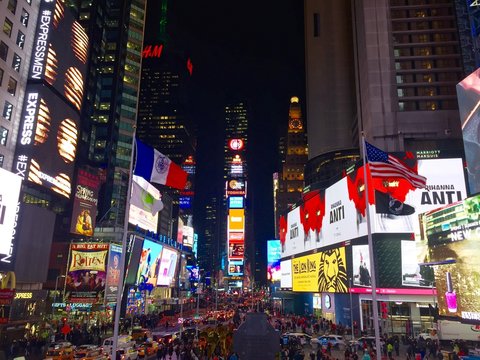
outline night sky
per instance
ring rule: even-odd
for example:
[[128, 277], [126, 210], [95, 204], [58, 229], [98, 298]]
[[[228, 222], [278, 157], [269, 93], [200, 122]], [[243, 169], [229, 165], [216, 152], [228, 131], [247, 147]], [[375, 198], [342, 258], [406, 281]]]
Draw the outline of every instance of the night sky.
[[[168, 10], [169, 24], [168, 30], [174, 39], [191, 54], [193, 65], [192, 115], [198, 128], [195, 221], [200, 238], [203, 231], [202, 220], [206, 198], [216, 194], [217, 189], [211, 186], [212, 178], [217, 179], [221, 187], [224, 116], [224, 103], [232, 98], [247, 99], [253, 112], [250, 124], [249, 155], [249, 189], [253, 194], [254, 235], [257, 242], [272, 239], [274, 234], [272, 187], [272, 173], [279, 170], [278, 143], [279, 136], [286, 134], [288, 118], [289, 100], [291, 96], [299, 96], [304, 109], [305, 91], [303, 21], [303, 1], [293, 0], [271, 1], [222, 1], [218, 0], [206, 2], [195, 0], [170, 1]], [[150, 28], [154, 14], [147, 13], [147, 34], [151, 35], [159, 31]]]

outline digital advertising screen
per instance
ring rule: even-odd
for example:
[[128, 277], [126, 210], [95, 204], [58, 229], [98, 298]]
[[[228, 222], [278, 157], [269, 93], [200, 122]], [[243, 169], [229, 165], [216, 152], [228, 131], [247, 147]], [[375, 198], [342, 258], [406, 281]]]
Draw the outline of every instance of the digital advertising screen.
[[138, 176], [134, 176], [132, 183], [131, 201], [129, 215], [129, 224], [136, 225], [143, 229], [157, 233], [158, 221], [158, 213], [163, 207], [160, 191], [144, 179]]
[[5, 255], [10, 255], [12, 250], [14, 233], [13, 232], [16, 225], [17, 206], [19, 203], [19, 198], [22, 180], [20, 177], [10, 172], [0, 168], [0, 254]]
[[143, 247], [144, 238], [133, 234], [129, 234], [128, 239], [127, 245], [126, 267], [125, 284], [132, 285], [137, 285], [137, 277], [139, 265]]
[[177, 243], [182, 244], [183, 242], [183, 234], [184, 222], [181, 217], [178, 217], [178, 224], [177, 233], [177, 237], [176, 239]]
[[193, 240], [194, 235], [194, 231], [193, 227], [184, 225], [183, 227], [182, 240], [183, 245], [191, 248], [193, 247], [194, 238]]
[[139, 264], [137, 272], [136, 283], [137, 285], [143, 283], [151, 284], [155, 287], [157, 284], [157, 276], [160, 265], [162, 253], [163, 246], [160, 244], [147, 239], [145, 239], [143, 243]]
[[439, 263], [434, 269], [438, 297], [439, 315], [476, 323], [480, 323], [480, 298], [478, 291], [480, 284], [480, 268], [478, 264], [480, 253], [480, 194], [458, 202], [425, 214], [426, 234], [429, 248], [430, 262]]
[[476, 193], [480, 192], [480, 169], [477, 164], [480, 162], [480, 77], [480, 69], [477, 69], [459, 83], [456, 87], [461, 122], [464, 147], [467, 167], [468, 179], [471, 193]]
[[290, 289], [292, 288], [292, 260], [284, 260], [280, 262], [281, 278], [280, 286], [281, 288]]
[[77, 180], [76, 187], [74, 191], [74, 198], [72, 214], [72, 220], [70, 230], [71, 233], [80, 235], [93, 236], [93, 232], [95, 228], [95, 222], [97, 214], [98, 198], [98, 194], [100, 186], [100, 178], [98, 175], [85, 170], [79, 169], [77, 176]]
[[371, 271], [370, 256], [369, 252], [368, 245], [352, 245], [352, 261], [353, 281], [353, 285], [360, 286], [371, 287]]
[[122, 259], [122, 247], [118, 245], [114, 244], [110, 244], [108, 256], [106, 281], [105, 288], [105, 303], [108, 304], [116, 303], [117, 299], [117, 295], [120, 282], [120, 263]]
[[189, 280], [192, 282], [198, 282], [200, 278], [199, 267], [191, 265], [187, 265], [186, 267], [189, 272]]
[[178, 252], [165, 247], [163, 251], [158, 274], [157, 283], [158, 286], [170, 286], [174, 278], [177, 264], [178, 256]]
[[104, 296], [107, 266], [106, 265], [109, 247], [109, 243], [79, 243], [71, 245], [70, 262], [66, 279], [65, 278], [66, 288], [66, 297], [70, 303], [97, 303], [102, 304], [104, 301]]
[[228, 205], [229, 209], [242, 209], [246, 206], [244, 206], [244, 202], [245, 198], [242, 196], [230, 196], [228, 199]]
[[274, 282], [280, 281], [281, 279], [280, 259], [281, 257], [281, 245], [280, 240], [267, 240], [267, 280]]
[[428, 243], [417, 238], [415, 241], [403, 240], [401, 242], [401, 256], [402, 260], [401, 264], [402, 268], [402, 286], [409, 286], [431, 288], [434, 284], [434, 273], [433, 268], [427, 265], [419, 265], [428, 262], [429, 255], [428, 252]]
[[337, 249], [326, 250], [313, 254], [292, 259], [292, 273], [293, 291], [304, 292], [320, 292], [343, 293], [348, 292], [348, 282], [345, 247], [335, 248]]
[[243, 209], [231, 209], [229, 210], [228, 221], [228, 230], [230, 231], [234, 231], [243, 232], [245, 228], [245, 210]]
[[14, 160], [13, 171], [24, 179], [52, 190], [52, 191], [69, 199], [72, 192], [72, 178], [78, 143], [79, 129], [79, 114], [68, 106], [47, 87], [39, 84], [27, 84], [17, 141], [16, 154]]
[[245, 196], [246, 194], [246, 181], [242, 180], [235, 179], [231, 179], [227, 181], [226, 186], [226, 195], [229, 196]]
[[231, 276], [240, 276], [244, 275], [244, 261], [242, 260], [229, 260], [228, 265], [228, 274]]
[[89, 45], [89, 39], [85, 30], [75, 19], [74, 15], [69, 7], [59, 0], [44, 0], [41, 2], [33, 46], [32, 57], [29, 72], [29, 80], [43, 80], [58, 91], [73, 107], [80, 111], [82, 104]]
[[245, 252], [244, 245], [243, 243], [239, 243], [229, 242], [229, 247], [228, 258], [231, 259], [236, 259], [240, 260], [244, 258]]

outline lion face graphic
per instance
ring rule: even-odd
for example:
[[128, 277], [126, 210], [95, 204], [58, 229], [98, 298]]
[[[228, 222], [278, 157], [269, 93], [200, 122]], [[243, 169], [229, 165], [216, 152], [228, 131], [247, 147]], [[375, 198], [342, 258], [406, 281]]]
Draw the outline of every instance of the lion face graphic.
[[318, 275], [318, 284], [319, 292], [327, 292], [344, 293], [348, 291], [347, 284], [347, 277], [345, 261], [345, 248], [339, 248], [322, 252], [320, 260]]

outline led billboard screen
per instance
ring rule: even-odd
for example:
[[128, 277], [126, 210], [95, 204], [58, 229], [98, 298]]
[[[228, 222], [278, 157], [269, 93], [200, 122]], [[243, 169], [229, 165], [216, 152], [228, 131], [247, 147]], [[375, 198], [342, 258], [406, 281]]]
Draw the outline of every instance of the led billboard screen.
[[468, 175], [468, 179], [470, 187], [470, 193], [476, 193], [480, 192], [480, 167], [478, 166], [480, 159], [480, 96], [480, 69], [478, 69], [460, 82], [457, 86], [457, 96], [462, 127], [462, 131]]
[[353, 281], [353, 285], [360, 286], [371, 287], [371, 271], [370, 256], [369, 252], [368, 245], [352, 245], [352, 261]]
[[226, 186], [226, 195], [229, 196], [245, 196], [246, 194], [246, 181], [242, 180], [234, 179], [232, 179], [227, 181]]
[[14, 229], [16, 225], [16, 219], [19, 201], [19, 197], [22, 179], [18, 176], [10, 172], [0, 168], [0, 254], [5, 255], [10, 255], [12, 251], [14, 235]]
[[45, 187], [67, 198], [71, 195], [73, 168], [76, 155], [79, 130], [79, 116], [75, 111], [65, 104], [49, 89], [43, 85], [28, 84], [26, 90], [13, 168], [15, 173], [24, 179]]
[[291, 289], [292, 287], [292, 260], [285, 260], [280, 262], [281, 278], [280, 287], [282, 288]]
[[171, 286], [172, 282], [174, 278], [177, 265], [178, 256], [178, 252], [165, 247], [163, 251], [158, 274], [157, 285], [162, 286]]
[[228, 274], [231, 276], [242, 276], [244, 273], [244, 264], [243, 260], [229, 260], [228, 269]]
[[245, 198], [242, 196], [230, 196], [228, 199], [228, 205], [229, 209], [243, 209], [244, 207], [244, 202]]
[[161, 244], [145, 239], [144, 241], [137, 272], [136, 283], [137, 285], [143, 283], [151, 284], [156, 286], [157, 276], [160, 264], [162, 253], [163, 246]]
[[184, 225], [183, 227], [182, 240], [183, 245], [191, 248], [193, 245], [194, 240], [193, 238], [194, 234], [194, 230], [193, 227]]
[[110, 244], [107, 267], [107, 274], [105, 288], [105, 304], [111, 304], [116, 302], [118, 290], [120, 283], [120, 262], [122, 259], [122, 247], [118, 245], [114, 244]]
[[71, 244], [70, 262], [66, 279], [66, 297], [70, 303], [103, 303], [106, 277], [106, 266], [107, 256], [109, 248], [109, 244], [101, 243], [80, 243], [76, 244]]
[[280, 281], [281, 279], [280, 259], [281, 257], [281, 247], [280, 240], [267, 240], [267, 280], [274, 282]]
[[98, 197], [98, 193], [100, 186], [100, 179], [98, 175], [85, 170], [79, 169], [77, 176], [77, 184], [74, 193], [74, 198], [70, 231], [72, 233], [81, 235], [92, 236], [95, 226], [95, 222], [97, 214]]
[[292, 273], [293, 291], [304, 292], [323, 292], [344, 293], [348, 292], [347, 268], [346, 261], [345, 246], [331, 250], [327, 250], [313, 254], [292, 259]]
[[158, 189], [142, 178], [134, 175], [132, 186], [131, 201], [129, 215], [129, 223], [136, 225], [143, 229], [157, 233], [158, 219], [158, 211], [163, 208], [161, 200], [161, 195]]
[[438, 210], [430, 212], [425, 215], [426, 232], [429, 248], [430, 262], [440, 262], [442, 265], [434, 266], [436, 285], [438, 296], [439, 312], [440, 316], [454, 317], [473, 322], [480, 322], [480, 298], [478, 294], [480, 283], [480, 269], [478, 265], [478, 260], [480, 256], [480, 194], [447, 206]]
[[229, 259], [243, 259], [245, 254], [244, 251], [244, 244], [242, 243], [237, 243], [229, 242], [229, 251], [228, 255]]
[[75, 19], [74, 15], [69, 7], [59, 0], [50, 1], [42, 0], [35, 35], [29, 74], [29, 80], [43, 80], [51, 86], [76, 109], [80, 111], [83, 98], [84, 86], [89, 45], [89, 40], [85, 30]]
[[244, 209], [231, 209], [229, 210], [228, 221], [228, 230], [231, 231], [236, 231], [243, 232], [245, 227], [245, 213]]

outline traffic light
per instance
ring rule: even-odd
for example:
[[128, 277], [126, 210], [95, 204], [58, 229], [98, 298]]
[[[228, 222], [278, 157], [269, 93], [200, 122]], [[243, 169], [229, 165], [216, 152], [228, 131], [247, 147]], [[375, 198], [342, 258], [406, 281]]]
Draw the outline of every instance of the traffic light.
[[380, 307], [382, 319], [387, 319], [388, 317], [388, 306], [386, 302], [381, 302], [380, 305]]

